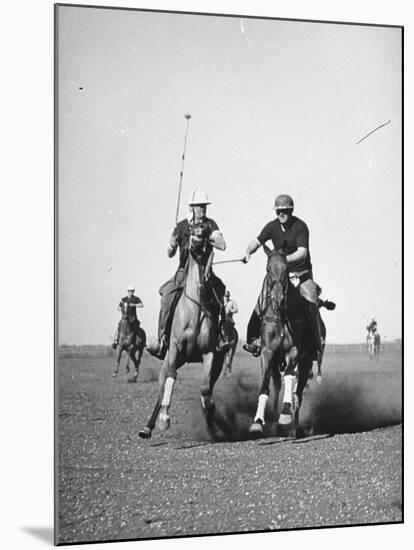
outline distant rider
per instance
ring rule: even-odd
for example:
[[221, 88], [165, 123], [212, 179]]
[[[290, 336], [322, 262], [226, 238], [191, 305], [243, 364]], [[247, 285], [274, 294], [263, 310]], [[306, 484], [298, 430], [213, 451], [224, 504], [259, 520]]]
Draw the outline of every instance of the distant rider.
[[233, 317], [238, 311], [238, 307], [235, 301], [230, 298], [230, 291], [226, 290], [224, 297], [224, 308], [226, 316], [226, 320], [232, 322], [234, 325], [234, 321]]
[[374, 317], [373, 317], [370, 322], [367, 326], [366, 329], [368, 333], [367, 336], [368, 338], [371, 332], [372, 333], [374, 334], [377, 330], [377, 323]]
[[[126, 318], [130, 325], [132, 329], [138, 329], [140, 325], [137, 315], [136, 309], [144, 307], [143, 303], [140, 298], [134, 295], [135, 291], [134, 285], [130, 284], [127, 288], [127, 296], [123, 297], [120, 302], [118, 306], [118, 311], [125, 312]], [[120, 327], [120, 323], [119, 323], [114, 339], [112, 346], [115, 350], [118, 344]]]

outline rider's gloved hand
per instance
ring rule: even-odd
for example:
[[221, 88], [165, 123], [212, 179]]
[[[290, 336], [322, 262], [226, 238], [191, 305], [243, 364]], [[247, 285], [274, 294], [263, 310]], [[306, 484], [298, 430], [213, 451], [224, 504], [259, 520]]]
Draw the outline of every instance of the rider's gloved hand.
[[242, 263], [247, 264], [250, 258], [250, 255], [249, 254], [245, 254], [243, 258], [242, 259]]

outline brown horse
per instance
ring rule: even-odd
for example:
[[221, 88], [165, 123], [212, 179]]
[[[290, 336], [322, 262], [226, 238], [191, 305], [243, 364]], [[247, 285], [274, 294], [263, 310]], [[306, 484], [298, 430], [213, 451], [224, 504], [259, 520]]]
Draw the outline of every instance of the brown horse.
[[284, 384], [283, 408], [278, 419], [279, 427], [288, 428], [291, 433], [299, 435], [299, 412], [303, 395], [312, 366], [312, 357], [311, 352], [312, 338], [301, 296], [297, 290], [289, 280], [286, 256], [283, 250], [271, 251], [265, 244], [264, 249], [268, 257], [267, 267], [268, 283], [270, 287], [269, 297], [261, 328], [261, 340], [262, 344], [261, 359], [263, 378], [260, 390], [257, 409], [253, 424], [249, 427], [250, 437], [260, 437], [263, 433], [263, 427], [265, 423], [265, 410], [270, 391], [269, 386], [272, 377], [274, 389], [273, 413], [277, 421], [279, 396], [282, 383], [282, 372]]
[[145, 332], [140, 326], [138, 321], [129, 321], [127, 317], [127, 304], [123, 304], [122, 317], [119, 327], [119, 332], [116, 365], [112, 375], [113, 377], [117, 377], [119, 372], [121, 357], [124, 350], [128, 354], [128, 360], [126, 369], [129, 373], [129, 358], [135, 366], [135, 371], [131, 379], [128, 380], [131, 382], [136, 382], [138, 378], [140, 364], [144, 348], [146, 344], [146, 336]]
[[235, 352], [237, 347], [238, 341], [238, 333], [233, 320], [226, 318], [223, 324], [223, 332], [227, 340], [229, 345], [229, 349], [225, 352], [224, 359], [224, 365], [223, 376], [231, 376], [232, 370], [232, 365]]
[[203, 374], [201, 386], [201, 402], [209, 427], [213, 425], [214, 405], [212, 398], [213, 388], [222, 371], [224, 353], [216, 350], [218, 334], [217, 306], [212, 299], [208, 282], [213, 256], [208, 246], [208, 238], [204, 235], [200, 237], [196, 235], [192, 235], [189, 246], [188, 273], [182, 295], [179, 299], [173, 317], [168, 350], [159, 374], [159, 392], [153, 412], [146, 426], [139, 431], [140, 438], [150, 438], [158, 416], [158, 428], [166, 431], [170, 425], [169, 411], [173, 390], [177, 375], [177, 370], [186, 363], [203, 363]]

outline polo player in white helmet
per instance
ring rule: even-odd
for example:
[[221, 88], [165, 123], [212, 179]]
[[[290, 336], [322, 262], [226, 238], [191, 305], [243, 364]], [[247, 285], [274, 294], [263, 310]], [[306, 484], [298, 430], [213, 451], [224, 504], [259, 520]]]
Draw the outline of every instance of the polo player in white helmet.
[[[210, 246], [221, 251], [225, 250], [226, 244], [217, 224], [214, 220], [206, 216], [207, 206], [212, 203], [204, 191], [197, 189], [190, 194], [188, 201], [189, 216], [178, 222], [172, 233], [167, 251], [168, 258], [173, 258], [179, 248], [179, 265], [174, 277], [165, 283], [159, 290], [161, 297], [161, 308], [159, 316], [158, 337], [147, 349], [151, 354], [161, 359], [165, 357], [168, 346], [168, 340], [171, 317], [186, 280], [187, 274], [186, 268], [189, 251], [190, 236], [195, 227], [203, 226], [209, 235]], [[223, 320], [223, 299], [225, 291], [225, 285], [211, 270], [210, 281], [220, 303], [217, 310]], [[226, 344], [224, 336], [220, 334], [221, 342], [217, 343], [219, 347]]]
[[[291, 281], [298, 289], [306, 304], [307, 316], [310, 323], [314, 339], [313, 358], [317, 359], [317, 353], [322, 351], [319, 307], [323, 306], [330, 310], [335, 308], [335, 303], [320, 300], [319, 296], [320, 288], [313, 280], [311, 259], [309, 247], [309, 231], [305, 222], [293, 215], [294, 202], [291, 196], [284, 194], [276, 196], [275, 203], [276, 219], [269, 222], [262, 230], [258, 237], [251, 241], [247, 247], [244, 259], [246, 263], [250, 258], [251, 254], [255, 253], [262, 245], [271, 240], [275, 249], [282, 249], [286, 245], [286, 257]], [[267, 294], [267, 287], [265, 278], [261, 295], [251, 316], [247, 329], [247, 340], [244, 349], [256, 356], [260, 354], [260, 343], [259, 339], [262, 315], [266, 306]]]
[[[135, 291], [135, 288], [133, 284], [129, 284], [127, 288], [127, 296], [123, 297], [119, 303], [117, 310], [122, 312], [125, 307], [126, 309], [126, 315], [129, 322], [137, 327], [141, 326], [137, 317], [136, 308], [140, 308], [144, 307], [143, 303], [140, 298], [134, 295]], [[114, 341], [112, 345], [113, 349], [116, 349], [117, 345], [118, 345], [119, 331], [120, 326], [119, 325], [115, 334]]]

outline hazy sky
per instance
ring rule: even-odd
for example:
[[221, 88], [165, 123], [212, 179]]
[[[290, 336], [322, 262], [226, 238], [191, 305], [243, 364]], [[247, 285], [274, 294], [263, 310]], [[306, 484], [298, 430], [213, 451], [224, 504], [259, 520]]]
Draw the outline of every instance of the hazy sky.
[[[193, 188], [205, 189], [213, 202], [207, 213], [219, 223], [227, 243], [227, 251], [216, 253], [216, 260], [242, 257], [247, 244], [274, 217], [273, 204], [276, 194], [289, 192], [296, 202], [295, 214], [308, 223], [314, 276], [323, 289], [324, 296], [337, 302], [337, 310], [323, 313], [330, 343], [363, 341], [368, 318], [375, 314], [381, 334], [390, 340], [401, 336], [401, 29], [371, 27], [81, 8], [60, 6], [58, 19], [59, 47], [59, 342], [73, 344], [109, 343], [119, 318], [116, 307], [129, 282], [133, 282], [145, 306], [139, 316], [148, 335], [155, 335], [159, 305], [158, 287], [174, 273], [179, 259], [167, 259], [166, 249], [174, 222], [185, 125], [184, 113], [191, 113], [180, 217], [187, 213], [186, 198]], [[216, 272], [228, 286], [240, 309], [236, 319], [242, 338], [265, 273], [265, 255], [260, 249], [247, 264], [217, 265]], [[391, 123], [359, 144], [354, 144], [370, 130], [391, 119]]]

